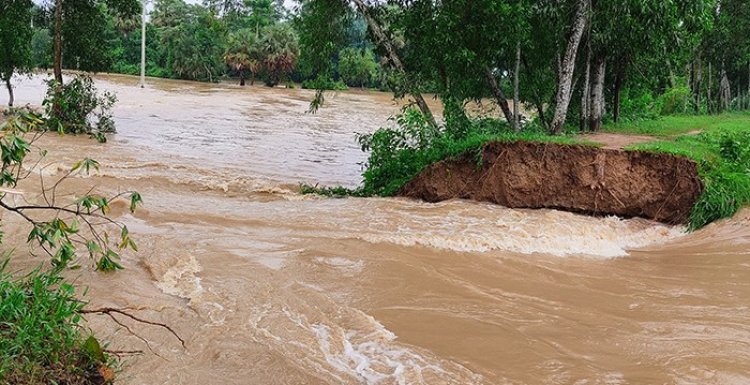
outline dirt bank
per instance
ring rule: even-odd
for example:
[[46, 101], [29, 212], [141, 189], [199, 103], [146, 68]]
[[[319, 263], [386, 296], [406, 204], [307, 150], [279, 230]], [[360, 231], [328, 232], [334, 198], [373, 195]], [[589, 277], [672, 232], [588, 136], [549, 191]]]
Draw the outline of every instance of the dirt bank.
[[641, 217], [671, 224], [686, 223], [692, 207], [704, 189], [699, 177], [696, 163], [688, 159], [665, 154], [653, 154], [578, 145], [566, 145], [520, 142], [508, 143], [489, 143], [482, 149], [481, 160], [477, 154], [467, 154], [457, 159], [441, 161], [427, 168], [400, 190], [399, 195], [435, 202], [458, 198], [492, 202], [512, 208], [552, 208], [595, 215], [616, 215], [624, 217]]

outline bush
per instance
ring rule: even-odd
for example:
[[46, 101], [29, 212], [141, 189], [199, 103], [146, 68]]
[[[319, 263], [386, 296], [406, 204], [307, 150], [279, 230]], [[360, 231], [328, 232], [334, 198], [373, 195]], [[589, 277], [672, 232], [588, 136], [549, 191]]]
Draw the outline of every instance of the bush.
[[84, 304], [76, 298], [74, 287], [62, 279], [58, 270], [44, 272], [37, 270], [26, 276], [17, 279], [5, 272], [7, 261], [0, 268], [0, 371], [0, 383], [19, 384], [101, 384], [111, 381], [113, 374], [111, 367], [114, 361], [107, 358], [97, 340], [81, 328], [81, 314]]
[[335, 81], [329, 78], [321, 76], [319, 76], [313, 80], [305, 80], [302, 84], [303, 89], [330, 90], [339, 91], [348, 90], [348, 86], [341, 81]]
[[622, 91], [621, 100], [620, 119], [626, 121], [630, 121], [650, 119], [655, 119], [659, 116], [659, 112], [654, 110], [656, 102], [651, 92], [640, 90], [626, 89]]
[[105, 133], [115, 133], [115, 126], [111, 110], [117, 98], [107, 91], [99, 96], [91, 78], [85, 75], [78, 75], [67, 84], [61, 85], [53, 80], [49, 80], [47, 94], [43, 103], [47, 117], [47, 128], [63, 133], [78, 134], [84, 133], [89, 134], [102, 142], [106, 141]]
[[658, 97], [655, 103], [655, 109], [662, 115], [684, 114], [689, 112], [691, 104], [691, 92], [688, 87], [680, 86], [681, 87], [670, 88], [663, 94]]
[[376, 75], [378, 70], [378, 65], [373, 54], [372, 50], [366, 49], [358, 49], [349, 47], [341, 50], [339, 54], [338, 71], [341, 78], [348, 86], [353, 86], [362, 87], [369, 86]]

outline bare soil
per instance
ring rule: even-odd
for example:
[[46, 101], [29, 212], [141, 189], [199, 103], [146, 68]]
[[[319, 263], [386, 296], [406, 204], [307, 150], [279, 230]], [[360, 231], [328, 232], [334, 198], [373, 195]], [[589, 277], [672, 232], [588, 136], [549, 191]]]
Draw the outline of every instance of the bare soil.
[[601, 144], [603, 148], [612, 149], [624, 149], [624, 148], [632, 145], [656, 141], [659, 139], [652, 136], [623, 134], [605, 133], [589, 133], [577, 136], [578, 139], [586, 140], [592, 142]]
[[459, 158], [441, 161], [427, 168], [400, 190], [399, 195], [434, 202], [458, 198], [491, 202], [513, 208], [551, 208], [593, 215], [615, 215], [623, 217], [640, 217], [671, 224], [687, 223], [692, 208], [703, 190], [696, 163], [686, 158], [665, 154], [655, 154], [579, 145], [567, 145], [521, 142], [503, 143], [495, 142], [486, 144], [480, 154], [466, 154]]

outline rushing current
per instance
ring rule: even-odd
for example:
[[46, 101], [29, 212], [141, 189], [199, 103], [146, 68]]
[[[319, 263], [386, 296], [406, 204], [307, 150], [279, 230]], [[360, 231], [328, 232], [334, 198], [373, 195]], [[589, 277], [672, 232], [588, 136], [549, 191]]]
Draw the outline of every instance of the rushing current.
[[[402, 199], [327, 199], [297, 194], [299, 182], [357, 186], [365, 158], [353, 136], [383, 126], [401, 107], [389, 94], [354, 91], [329, 94], [327, 105], [317, 114], [306, 114], [312, 91], [151, 80], [143, 90], [132, 77], [99, 76], [97, 87], [118, 93], [115, 117], [119, 132], [103, 145], [83, 137], [49, 135], [40, 142], [50, 153], [35, 171], [45, 178], [61, 177], [74, 162], [86, 155], [99, 161], [102, 169], [91, 177], [77, 176], [66, 182], [68, 191], [140, 191], [146, 204], [132, 216], [122, 202], [112, 213], [127, 224], [140, 252], [125, 255], [124, 271], [103, 275], [86, 269], [70, 273], [71, 278], [88, 287], [91, 306], [126, 307], [139, 316], [171, 325], [186, 341], [185, 348], [164, 330], [123, 320], [150, 345], [103, 317], [89, 317], [89, 326], [114, 349], [145, 351], [143, 355], [127, 358], [118, 379], [121, 384], [583, 384], [750, 384], [750, 212], [694, 233], [638, 219], [594, 218], [548, 210], [513, 210], [488, 204], [460, 201], [432, 204]], [[39, 104], [45, 91], [41, 76], [16, 80], [19, 104]], [[22, 245], [24, 237], [8, 213], [3, 219], [8, 235]], [[43, 262], [42, 257], [18, 257], [22, 261]]]

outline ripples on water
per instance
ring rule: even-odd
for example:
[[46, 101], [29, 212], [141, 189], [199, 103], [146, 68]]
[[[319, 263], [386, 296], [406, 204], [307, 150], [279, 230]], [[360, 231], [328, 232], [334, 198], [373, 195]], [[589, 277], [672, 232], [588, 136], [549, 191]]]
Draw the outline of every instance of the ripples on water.
[[[681, 229], [644, 221], [586, 217], [548, 210], [511, 210], [487, 204], [458, 201], [430, 204], [400, 199], [323, 199], [296, 194], [297, 182], [356, 185], [365, 158], [354, 141], [353, 133], [370, 131], [384, 124], [400, 107], [385, 94], [364, 92], [338, 93], [318, 115], [305, 114], [312, 92], [154, 80], [146, 91], [135, 87], [137, 81], [128, 77], [102, 77], [98, 86], [116, 91], [120, 100], [115, 113], [120, 133], [103, 146], [83, 138], [49, 136], [42, 141], [51, 153], [41, 173], [52, 179], [85, 153], [103, 164], [99, 175], [71, 180], [71, 191], [95, 187], [108, 192], [136, 189], [146, 198], [146, 206], [134, 216], [116, 210], [140, 241], [140, 252], [125, 259], [126, 272], [105, 276], [85, 271], [79, 279], [90, 284], [94, 304], [142, 308], [139, 314], [171, 324], [188, 342], [187, 352], [157, 330], [139, 330], [162, 358], [149, 354], [129, 361], [120, 380], [127, 384], [333, 384], [346, 383], [385, 384], [750, 384], [750, 307], [749, 213], [688, 236]], [[96, 318], [91, 324], [120, 348], [142, 348], [142, 342]], [[38, 103], [44, 91], [40, 77], [22, 81], [17, 94], [20, 103]]]

